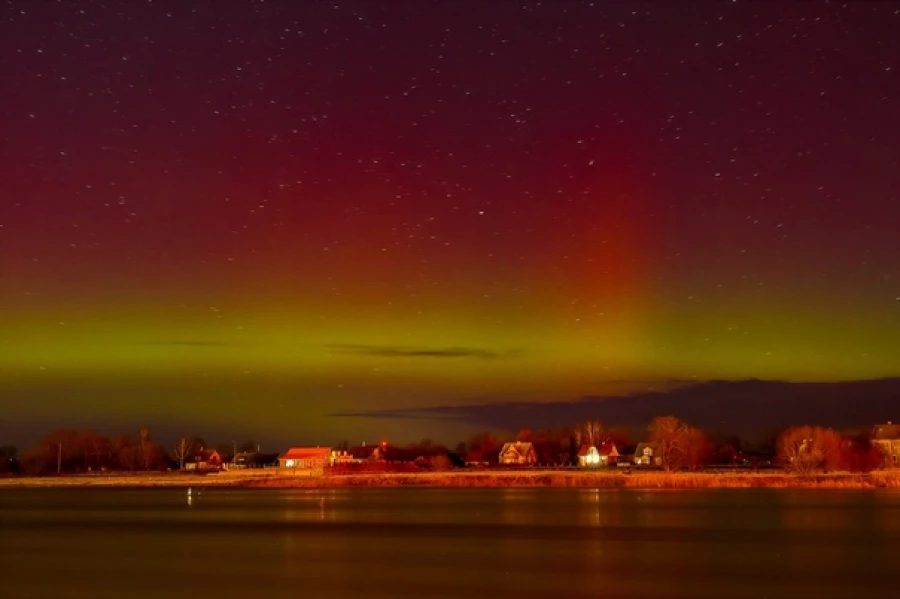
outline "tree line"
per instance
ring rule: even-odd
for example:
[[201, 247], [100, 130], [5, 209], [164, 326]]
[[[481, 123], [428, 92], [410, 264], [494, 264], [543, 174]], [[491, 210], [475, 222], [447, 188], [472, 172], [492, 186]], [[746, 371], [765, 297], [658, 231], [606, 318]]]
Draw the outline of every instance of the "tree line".
[[58, 429], [47, 434], [37, 446], [20, 453], [15, 446], [0, 446], [0, 473], [19, 473], [27, 475], [117, 471], [164, 471], [175, 468], [181, 468], [192, 455], [204, 449], [215, 449], [225, 458], [230, 459], [235, 450], [253, 452], [257, 450], [258, 444], [251, 439], [240, 444], [231, 442], [214, 447], [209, 446], [202, 437], [183, 437], [170, 450], [154, 439], [149, 427], [142, 427], [130, 434], [124, 433], [105, 436], [91, 430]]
[[[737, 435], [725, 433], [709, 434], [674, 416], [660, 416], [652, 420], [641, 440], [651, 448], [661, 467], [667, 470], [684, 469], [692, 470], [709, 465], [758, 465], [762, 462], [768, 462], [792, 472], [807, 474], [818, 470], [867, 472], [883, 465], [885, 457], [880, 448], [872, 443], [869, 431], [856, 431], [843, 433], [817, 426], [803, 426], [770, 430], [754, 443]], [[606, 427], [600, 419], [585, 421], [574, 426], [540, 430], [522, 429], [514, 436], [480, 432], [457, 446], [456, 452], [494, 463], [504, 443], [510, 441], [529, 442], [533, 444], [539, 463], [550, 465], [577, 464], [577, 455], [581, 445], [592, 445], [599, 448], [606, 443], [614, 444], [619, 452], [635, 449], [636, 443], [625, 430]]]
[[[871, 441], [868, 431], [843, 433], [817, 426], [802, 426], [770, 431], [754, 444], [732, 434], [709, 434], [672, 415], [653, 418], [641, 440], [649, 444], [664, 470], [693, 469], [713, 464], [753, 464], [765, 460], [801, 475], [819, 471], [869, 471], [884, 465], [885, 455]], [[217, 449], [224, 462], [229, 462], [235, 452], [256, 453], [260, 445], [254, 440], [223, 443], [213, 447], [200, 436], [180, 438], [173, 447], [168, 449], [154, 439], [148, 426], [132, 432], [105, 436], [90, 430], [55, 430], [46, 435], [37, 446], [21, 453], [11, 445], [0, 446], [0, 474], [19, 473], [30, 475], [108, 471], [161, 471], [184, 468], [186, 462], [201, 450]], [[602, 446], [611, 442], [621, 452], [634, 449], [635, 443], [627, 431], [605, 425], [598, 419], [584, 421], [575, 425], [533, 430], [525, 427], [514, 435], [485, 431], [474, 434], [452, 450], [429, 439], [403, 446], [385, 445], [383, 455], [389, 461], [413, 462], [423, 457], [436, 467], [462, 466], [468, 460], [496, 463], [503, 444], [510, 441], [532, 442], [539, 463], [547, 465], [577, 465], [579, 449], [584, 445]], [[335, 450], [351, 450], [349, 443], [345, 441], [334, 446]]]

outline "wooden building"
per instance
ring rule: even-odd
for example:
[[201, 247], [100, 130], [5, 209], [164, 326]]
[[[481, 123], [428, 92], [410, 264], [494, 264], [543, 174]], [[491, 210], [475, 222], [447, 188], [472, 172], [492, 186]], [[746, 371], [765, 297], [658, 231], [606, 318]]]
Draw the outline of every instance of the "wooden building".
[[330, 463], [332, 451], [329, 447], [295, 447], [278, 456], [278, 464], [279, 468], [297, 469], [317, 469], [322, 468]]
[[879, 448], [884, 454], [884, 459], [883, 466], [895, 468], [900, 466], [900, 425], [894, 424], [890, 421], [886, 422], [888, 423], [875, 425], [872, 432], [871, 439], [872, 445]]
[[537, 455], [532, 442], [511, 442], [503, 445], [500, 451], [498, 460], [501, 465], [531, 465], [537, 463]]

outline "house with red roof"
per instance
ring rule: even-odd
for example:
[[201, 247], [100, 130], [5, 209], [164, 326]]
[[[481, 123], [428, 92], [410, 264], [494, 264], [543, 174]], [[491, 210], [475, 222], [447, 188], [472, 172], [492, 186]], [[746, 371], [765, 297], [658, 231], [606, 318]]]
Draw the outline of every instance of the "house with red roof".
[[597, 447], [601, 465], [613, 465], [618, 462], [620, 455], [615, 443], [609, 442], [601, 443], [598, 449]]
[[214, 450], [207, 450], [201, 447], [188, 455], [184, 461], [184, 470], [198, 470], [203, 471], [218, 470], [222, 470], [222, 458], [218, 451]]
[[871, 434], [871, 441], [872, 445], [879, 448], [884, 453], [883, 467], [896, 467], [900, 466], [900, 426], [889, 421], [885, 424], [879, 424], [874, 426]]
[[578, 453], [578, 465], [584, 467], [594, 467], [612, 465], [617, 463], [620, 455], [614, 443], [608, 442], [596, 446], [589, 444], [582, 445]]
[[332, 451], [330, 447], [295, 447], [278, 456], [278, 462], [279, 468], [298, 469], [314, 469], [321, 468], [331, 463]]

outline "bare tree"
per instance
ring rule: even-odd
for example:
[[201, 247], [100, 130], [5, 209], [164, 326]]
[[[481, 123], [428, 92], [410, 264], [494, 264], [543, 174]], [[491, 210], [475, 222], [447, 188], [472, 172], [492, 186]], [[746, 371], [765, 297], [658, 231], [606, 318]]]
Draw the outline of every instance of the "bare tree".
[[679, 461], [680, 465], [694, 470], [701, 465], [707, 463], [712, 453], [712, 445], [704, 432], [696, 428], [688, 427], [684, 434], [684, 438], [683, 451]]
[[[254, 453], [258, 451], [259, 444], [254, 440], [247, 440], [238, 447], [238, 452]], [[338, 449], [345, 450], [349, 450], [349, 445], [347, 441], [344, 441]]]
[[799, 426], [784, 431], [778, 439], [777, 446], [777, 455], [786, 469], [797, 474], [810, 474], [820, 467], [831, 468], [837, 468], [842, 462], [842, 452], [847, 445], [839, 435], [833, 431], [819, 427], [807, 426]]
[[75, 470], [82, 459], [83, 453], [78, 433], [76, 431], [67, 429], [59, 429], [49, 432], [41, 442], [47, 449], [49, 454], [55, 457], [56, 468], [57, 472]]
[[179, 469], [184, 469], [184, 463], [191, 451], [192, 444], [186, 437], [182, 437], [173, 449], [173, 456], [179, 463]]
[[142, 459], [146, 470], [150, 470], [150, 429], [147, 427], [142, 427], [139, 432], [139, 446]]
[[601, 420], [597, 419], [595, 420], [588, 420], [576, 426], [574, 433], [576, 443], [579, 447], [583, 444], [598, 446], [606, 441], [607, 433]]
[[87, 430], [80, 433], [81, 442], [84, 453], [84, 459], [85, 467], [89, 469], [91, 460], [96, 468], [100, 468], [102, 458], [105, 453], [108, 442], [106, 438], [91, 430]]
[[122, 462], [122, 458], [124, 450], [131, 450], [131, 440], [127, 435], [119, 434], [111, 437], [107, 446], [108, 460], [111, 464], [116, 464], [120, 467], [127, 470], [134, 469], [129, 465], [134, 460], [126, 458], [126, 462]]
[[125, 446], [118, 450], [117, 456], [117, 460], [123, 469], [133, 471], [136, 467], [136, 453], [135, 449], [129, 446]]
[[665, 469], [670, 470], [681, 462], [685, 452], [686, 441], [691, 428], [684, 422], [672, 415], [653, 418], [648, 428], [650, 441], [655, 447]]

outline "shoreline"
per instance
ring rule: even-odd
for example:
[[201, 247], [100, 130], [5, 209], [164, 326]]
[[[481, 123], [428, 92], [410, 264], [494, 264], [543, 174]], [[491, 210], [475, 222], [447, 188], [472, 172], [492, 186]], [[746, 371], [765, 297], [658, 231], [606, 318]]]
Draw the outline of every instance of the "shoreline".
[[767, 473], [726, 473], [646, 472], [635, 473], [575, 471], [457, 471], [435, 473], [379, 473], [328, 475], [314, 475], [309, 472], [224, 472], [204, 476], [179, 473], [151, 473], [0, 478], [0, 489], [71, 488], [158, 488], [217, 487], [251, 489], [322, 489], [380, 487], [481, 488], [590, 488], [646, 490], [659, 489], [777, 488], [796, 489], [900, 489], [900, 469], [868, 473], [842, 473], [801, 476], [781, 472]]

